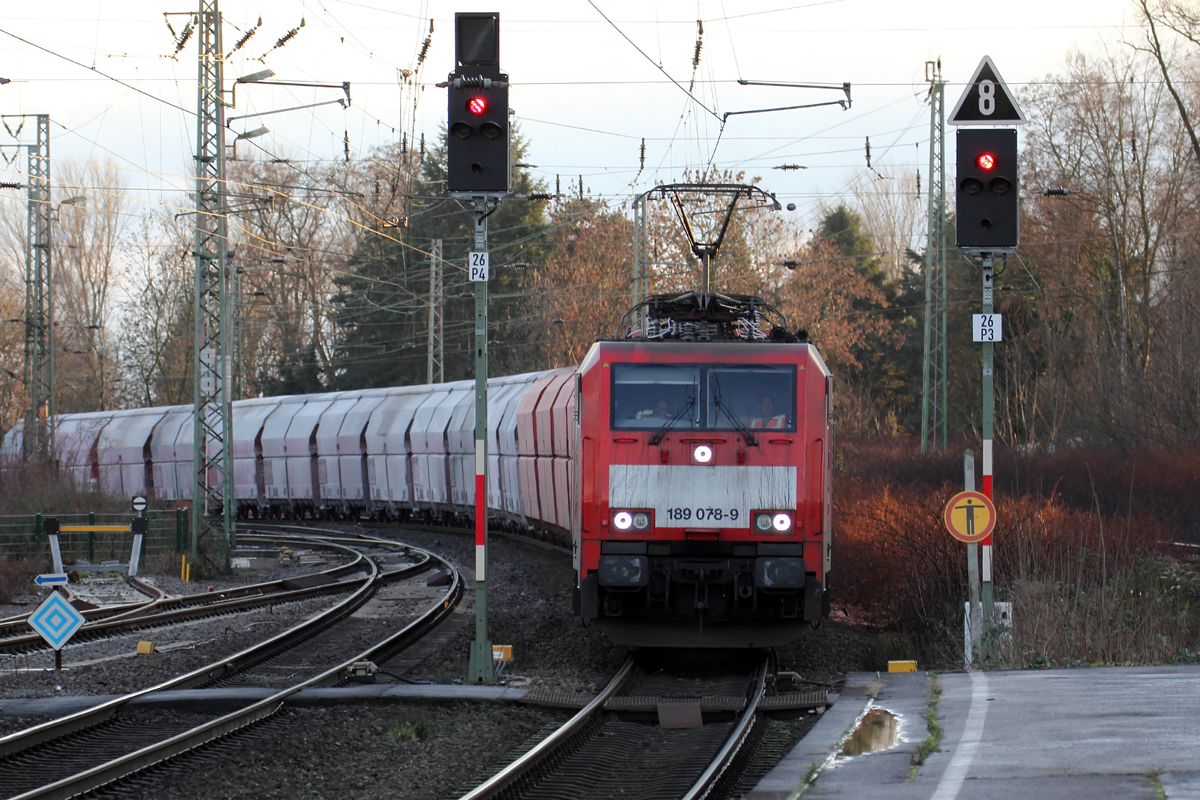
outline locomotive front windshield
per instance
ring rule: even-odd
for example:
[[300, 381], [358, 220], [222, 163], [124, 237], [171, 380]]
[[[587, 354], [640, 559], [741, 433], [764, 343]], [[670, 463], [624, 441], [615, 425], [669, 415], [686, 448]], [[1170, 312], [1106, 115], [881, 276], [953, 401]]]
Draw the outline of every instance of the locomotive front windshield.
[[716, 430], [763, 429], [796, 430], [796, 369], [794, 365], [728, 365], [614, 364], [612, 370], [612, 429], [617, 430], [657, 430], [672, 420], [671, 430]]
[[707, 370], [708, 382], [706, 396], [707, 428], [719, 430], [738, 429], [739, 423], [751, 429], [795, 430], [796, 400], [796, 371], [794, 366], [757, 366], [714, 366]]
[[701, 380], [701, 369], [695, 366], [656, 364], [616, 364], [612, 371], [612, 428], [620, 430], [656, 430], [674, 418], [674, 429], [693, 429], [700, 425], [699, 399]]

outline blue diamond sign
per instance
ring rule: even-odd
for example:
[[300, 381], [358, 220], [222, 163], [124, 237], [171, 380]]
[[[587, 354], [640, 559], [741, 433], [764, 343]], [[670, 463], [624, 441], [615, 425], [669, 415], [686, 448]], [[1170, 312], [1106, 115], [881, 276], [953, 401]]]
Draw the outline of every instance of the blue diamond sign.
[[29, 624], [55, 650], [60, 650], [85, 622], [84, 617], [60, 594], [56, 592], [50, 595], [34, 612], [29, 618]]

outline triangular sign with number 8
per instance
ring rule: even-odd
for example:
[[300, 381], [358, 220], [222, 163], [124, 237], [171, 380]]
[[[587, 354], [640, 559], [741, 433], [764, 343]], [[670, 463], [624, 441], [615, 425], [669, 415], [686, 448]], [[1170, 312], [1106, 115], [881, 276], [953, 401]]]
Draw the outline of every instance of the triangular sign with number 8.
[[989, 56], [984, 56], [967, 87], [951, 113], [948, 123], [952, 125], [1006, 125], [1023, 124], [1027, 121]]

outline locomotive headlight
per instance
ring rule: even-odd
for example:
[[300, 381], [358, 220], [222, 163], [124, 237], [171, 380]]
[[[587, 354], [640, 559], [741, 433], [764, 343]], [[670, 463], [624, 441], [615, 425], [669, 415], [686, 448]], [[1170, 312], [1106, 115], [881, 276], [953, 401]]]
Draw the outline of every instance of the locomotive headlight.
[[790, 512], [768, 511], [763, 512], [754, 512], [752, 516], [752, 529], [758, 533], [789, 533], [793, 527], [793, 516]]
[[713, 454], [712, 448], [708, 445], [701, 444], [696, 446], [693, 452], [694, 459], [697, 463], [706, 464], [712, 462]]
[[632, 530], [637, 531], [644, 531], [650, 529], [652, 525], [652, 517], [650, 511], [634, 510], [617, 510], [613, 512], [612, 521], [613, 528], [618, 531], [624, 532]]

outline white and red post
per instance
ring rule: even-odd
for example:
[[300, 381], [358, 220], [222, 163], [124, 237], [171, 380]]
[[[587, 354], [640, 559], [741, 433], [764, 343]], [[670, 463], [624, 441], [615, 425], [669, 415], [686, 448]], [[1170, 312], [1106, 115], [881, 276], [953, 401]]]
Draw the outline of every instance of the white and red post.
[[[993, 490], [994, 369], [993, 342], [985, 341], [982, 345], [983, 374], [982, 379], [983, 398], [982, 419], [982, 493], [994, 503]], [[982, 541], [982, 591], [983, 623], [985, 631], [991, 626], [993, 615], [992, 566], [992, 533]], [[990, 255], [985, 255], [982, 261], [982, 314], [992, 314], [994, 305], [994, 277], [993, 260]]]
[[[487, 308], [488, 302], [487, 269], [480, 280], [475, 280], [475, 401], [476, 411], [475, 452], [475, 537], [476, 639], [471, 648], [469, 679], [471, 683], [495, 683], [496, 679], [493, 663], [492, 646], [487, 634], [486, 583], [487, 544], [487, 504], [486, 483], [487, 461]], [[476, 197], [475, 202], [476, 220], [474, 250], [479, 253], [486, 253], [486, 197]]]

